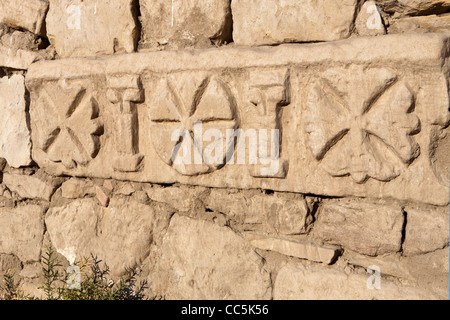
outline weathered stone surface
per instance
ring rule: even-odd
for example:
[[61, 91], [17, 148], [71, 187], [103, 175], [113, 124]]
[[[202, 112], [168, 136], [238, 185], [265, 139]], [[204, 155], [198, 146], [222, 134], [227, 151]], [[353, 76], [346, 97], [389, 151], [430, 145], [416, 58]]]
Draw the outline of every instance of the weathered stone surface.
[[39, 35], [45, 35], [45, 18], [48, 8], [48, 1], [44, 0], [9, 0], [0, 2], [0, 24], [4, 24], [17, 29], [24, 29]]
[[220, 300], [247, 299], [251, 300], [270, 299], [271, 293], [270, 275], [263, 267], [261, 259], [244, 240], [227, 228], [217, 226], [209, 222], [203, 221], [198, 221], [176, 215], [171, 220], [170, 226], [159, 249], [160, 257], [156, 269], [151, 273], [149, 284], [155, 294], [163, 296], [167, 299], [205, 299]]
[[19, 271], [23, 268], [21, 262], [18, 257], [12, 254], [0, 254], [0, 275], [2, 276], [7, 273], [14, 273]]
[[27, 263], [23, 265], [23, 270], [22, 267], [19, 275], [22, 277], [29, 278], [37, 278], [41, 276], [42, 276], [42, 266], [41, 262], [30, 262], [32, 263]]
[[26, 50], [18, 49], [20, 50], [14, 50], [0, 43], [0, 67], [6, 67], [14, 69], [27, 70], [32, 63], [41, 59], [38, 53]]
[[169, 187], [151, 186], [145, 185], [144, 190], [150, 199], [157, 202], [167, 203], [176, 209], [180, 211], [189, 211], [193, 206], [196, 199], [203, 190], [199, 189], [184, 187]]
[[429, 16], [409, 17], [402, 18], [394, 20], [390, 22], [389, 32], [390, 34], [401, 33], [415, 33], [438, 32], [450, 32], [450, 14], [446, 14], [444, 15], [433, 15]]
[[113, 275], [122, 275], [127, 267], [134, 267], [145, 259], [149, 253], [151, 243], [162, 237], [161, 232], [167, 227], [170, 213], [157, 207], [151, 207], [129, 200], [112, 198], [108, 208], [104, 208], [98, 205], [95, 199], [88, 199], [76, 200], [65, 206], [52, 208], [46, 215], [45, 221], [51, 241], [59, 253], [63, 255], [72, 263], [75, 259], [89, 258], [92, 253], [107, 263]]
[[0, 37], [1, 37], [9, 32], [9, 28], [8, 26], [4, 24], [0, 24]]
[[450, 9], [450, 0], [376, 0], [377, 3], [382, 7], [384, 11], [397, 16], [414, 15], [421, 15], [438, 14], [446, 12]]
[[30, 133], [27, 122], [27, 107], [25, 99], [25, 80], [23, 76], [19, 75], [14, 75], [10, 78], [6, 77], [0, 78], [0, 146], [0, 157], [5, 158], [9, 165], [17, 168], [31, 164], [31, 146]]
[[386, 34], [386, 30], [385, 26], [380, 10], [375, 1], [366, 1], [361, 8], [359, 13], [355, 22], [355, 28], [358, 35], [363, 36], [373, 36], [382, 35]]
[[323, 204], [319, 210], [319, 216], [314, 228], [316, 235], [322, 239], [342, 246], [351, 250], [372, 256], [381, 255], [387, 253], [401, 251], [402, 232], [404, 220], [402, 210], [400, 206], [386, 206], [381, 204], [356, 202], [338, 201], [331, 201]]
[[411, 256], [406, 257], [399, 254], [387, 255], [379, 257], [370, 257], [353, 253], [353, 252], [346, 251], [342, 257], [346, 261], [352, 265], [367, 268], [374, 265], [379, 267], [382, 275], [391, 276], [402, 279], [404, 281], [422, 288], [428, 288], [439, 296], [447, 300], [449, 289], [448, 283], [449, 263], [449, 249], [441, 249], [427, 254]]
[[211, 46], [211, 43], [220, 44], [231, 41], [232, 25], [230, 2], [229, 0], [205, 0], [201, 1], [185, 0], [176, 0], [172, 1], [158, 0], [146, 0], [140, 2], [141, 16], [141, 20], [143, 32], [141, 44], [143, 48], [163, 46], [167, 48], [200, 47], [206, 47]]
[[3, 178], [3, 183], [7, 186], [9, 190], [17, 193], [21, 198], [28, 199], [40, 199], [44, 200], [49, 201], [51, 197], [55, 191], [61, 183], [61, 179], [51, 177], [41, 172], [31, 176], [26, 175], [10, 173], [4, 173]]
[[[31, 95], [30, 111], [33, 145], [33, 159], [49, 173], [166, 184], [177, 183], [223, 188], [256, 188], [329, 196], [386, 197], [405, 201], [409, 200], [444, 206], [448, 204], [448, 183], [436, 176], [430, 157], [436, 147], [435, 140], [448, 124], [450, 118], [447, 74], [448, 36], [443, 34], [403, 35], [364, 37], [331, 43], [254, 48], [222, 48], [213, 50], [173, 51], [120, 55], [99, 59], [73, 59], [34, 63], [31, 67], [26, 79]], [[226, 135], [234, 128], [241, 129], [239, 138], [226, 141]], [[281, 141], [278, 155], [276, 142], [271, 148], [263, 142], [277, 141], [277, 133]]]
[[91, 196], [95, 195], [95, 187], [93, 182], [89, 180], [72, 178], [64, 182], [61, 186], [62, 196], [69, 199], [73, 199], [82, 198], [86, 196]]
[[430, 160], [432, 168], [435, 175], [442, 185], [448, 185], [450, 178], [450, 127], [442, 130], [439, 128], [432, 129], [431, 133]]
[[17, 256], [22, 262], [33, 261], [40, 261], [41, 247], [44, 234], [44, 224], [43, 209], [38, 206], [32, 205], [27, 206], [19, 207], [14, 209], [6, 208], [0, 208], [0, 224], [2, 227], [0, 234], [0, 253], [13, 254]]
[[413, 287], [403, 286], [382, 278], [380, 290], [373, 289], [373, 290], [368, 289], [367, 283], [370, 275], [348, 274], [335, 268], [314, 265], [306, 266], [291, 263], [282, 268], [279, 272], [276, 279], [274, 287], [274, 299], [277, 300], [424, 300], [445, 299], [430, 292]]
[[233, 192], [223, 189], [212, 189], [209, 195], [202, 200], [208, 209], [225, 214], [229, 218], [242, 222], [247, 225], [261, 225], [268, 232], [273, 232], [286, 235], [291, 235], [304, 234], [309, 231], [312, 220], [311, 215], [305, 200], [301, 195], [289, 195], [281, 193], [277, 193], [270, 195], [255, 191], [237, 191]]
[[252, 0], [232, 0], [233, 24], [233, 38], [236, 44], [249, 46], [253, 45], [276, 44], [288, 42], [331, 41], [347, 38], [350, 34], [358, 0], [345, 0], [337, 2], [333, 0], [316, 1], [278, 0], [266, 0], [262, 1]]
[[403, 253], [406, 255], [422, 254], [444, 248], [449, 245], [449, 211], [448, 207], [439, 209], [422, 209], [411, 207], [406, 207], [407, 217], [405, 240], [403, 247]]
[[45, 300], [47, 297], [42, 287], [42, 284], [45, 280], [41, 277], [42, 278], [29, 279], [25, 279], [21, 282], [20, 286], [24, 296], [30, 297], [34, 297], [37, 299]]
[[22, 49], [22, 50], [37, 51], [39, 48], [39, 42], [36, 35], [32, 33], [14, 30], [14, 31], [8, 33], [0, 37], [0, 42], [6, 47], [11, 48], [11, 50], [16, 51]]
[[4, 67], [12, 69], [27, 70], [28, 68], [33, 62], [41, 60], [50, 60], [54, 58], [55, 52], [51, 46], [45, 49], [39, 50], [43, 44], [43, 40], [34, 34], [26, 31], [20, 31], [12, 29], [7, 29], [4, 34], [0, 33], [0, 67]]
[[255, 247], [262, 250], [271, 251], [275, 251], [285, 255], [322, 263], [329, 264], [334, 262], [340, 250], [332, 247], [319, 246], [305, 242], [294, 241], [278, 238], [269, 238], [264, 236], [253, 234], [246, 234], [247, 240]]
[[114, 189], [114, 193], [117, 194], [128, 196], [132, 194], [136, 191], [136, 188], [134, 188], [133, 184], [128, 182], [119, 182], [115, 185]]
[[134, 52], [137, 44], [138, 32], [136, 23], [137, 15], [134, 5], [135, 0], [106, 0], [102, 1], [84, 0], [50, 0], [50, 8], [46, 19], [47, 27], [47, 34], [50, 42], [55, 48], [60, 57], [79, 56], [92, 56], [113, 54], [117, 52]]
[[96, 191], [96, 198], [101, 206], [106, 207], [108, 206], [110, 200], [109, 196], [109, 192], [103, 188], [98, 186], [97, 185], [95, 189]]

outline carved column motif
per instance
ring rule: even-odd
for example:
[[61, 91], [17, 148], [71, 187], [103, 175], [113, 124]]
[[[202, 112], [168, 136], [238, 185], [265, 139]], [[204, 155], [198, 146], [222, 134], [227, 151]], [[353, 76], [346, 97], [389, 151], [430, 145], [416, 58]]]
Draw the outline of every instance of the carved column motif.
[[108, 78], [108, 88], [107, 96], [108, 100], [116, 106], [114, 113], [114, 125], [115, 123], [114, 137], [116, 152], [113, 162], [114, 170], [122, 172], [132, 172], [139, 171], [141, 163], [143, 159], [143, 155], [139, 153], [138, 133], [139, 129], [138, 114], [136, 104], [144, 102], [144, 91], [139, 76], [130, 75], [116, 77], [114, 76]]
[[252, 115], [252, 120], [251, 125], [258, 133], [258, 156], [259, 164], [250, 166], [249, 172], [252, 176], [258, 178], [286, 178], [288, 170], [289, 161], [285, 159], [280, 158], [281, 151], [282, 131], [282, 125], [280, 117], [281, 108], [290, 104], [290, 93], [289, 89], [290, 83], [290, 71], [285, 69], [283, 70], [259, 71], [250, 74], [249, 89], [249, 100], [256, 110]]

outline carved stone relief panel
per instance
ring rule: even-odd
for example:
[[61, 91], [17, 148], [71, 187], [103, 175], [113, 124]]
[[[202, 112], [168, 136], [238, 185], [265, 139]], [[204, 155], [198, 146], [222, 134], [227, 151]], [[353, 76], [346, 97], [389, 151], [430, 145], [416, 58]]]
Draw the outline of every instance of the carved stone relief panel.
[[449, 204], [445, 170], [449, 166], [444, 157], [450, 119], [447, 59], [447, 35], [419, 35], [374, 37], [369, 43], [378, 50], [368, 51], [368, 42], [363, 38], [339, 42], [309, 45], [294, 45], [254, 49], [231, 48], [212, 50], [152, 52], [123, 55], [99, 59], [68, 59], [33, 64], [25, 78], [31, 97], [30, 111], [33, 147], [33, 160], [50, 173], [158, 183], [180, 183], [225, 188], [258, 188], [330, 196], [353, 196], [375, 198], [389, 198], [443, 205]]

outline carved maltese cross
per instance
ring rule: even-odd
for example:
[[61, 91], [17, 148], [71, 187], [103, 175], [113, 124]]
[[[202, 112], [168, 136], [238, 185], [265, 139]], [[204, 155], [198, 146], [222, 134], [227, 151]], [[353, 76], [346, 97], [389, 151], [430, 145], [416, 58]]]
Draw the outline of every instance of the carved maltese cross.
[[371, 69], [365, 70], [359, 67], [353, 67], [346, 70], [330, 70], [310, 89], [302, 122], [309, 137], [309, 146], [315, 158], [321, 162], [321, 167], [331, 175], [336, 177], [351, 176], [356, 183], [364, 183], [370, 178], [387, 182], [399, 176], [403, 168], [411, 163], [420, 153], [419, 146], [411, 136], [420, 132], [420, 122], [418, 117], [412, 113], [415, 105], [415, 97], [411, 90], [405, 82], [399, 81], [396, 75], [385, 69]]
[[38, 145], [48, 156], [51, 161], [61, 163], [68, 169], [72, 169], [80, 165], [87, 165], [98, 153], [100, 146], [99, 136], [103, 133], [103, 126], [98, 117], [98, 106], [94, 99], [84, 88], [76, 86], [67, 88], [59, 86], [43, 88], [39, 100], [40, 120]]

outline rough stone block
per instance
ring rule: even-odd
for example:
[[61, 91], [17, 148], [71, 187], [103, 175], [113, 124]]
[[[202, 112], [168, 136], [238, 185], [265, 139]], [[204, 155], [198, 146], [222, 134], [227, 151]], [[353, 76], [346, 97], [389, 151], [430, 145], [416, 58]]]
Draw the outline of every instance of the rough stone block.
[[289, 194], [277, 193], [270, 195], [255, 191], [241, 191], [233, 192], [223, 189], [212, 189], [209, 195], [203, 200], [208, 209], [225, 214], [229, 218], [241, 221], [249, 227], [248, 225], [262, 225], [264, 229], [268, 232], [287, 235], [293, 235], [304, 234], [308, 232], [312, 221], [312, 217], [305, 200], [302, 196]]
[[184, 299], [199, 300], [203, 299], [232, 300], [257, 300], [270, 299], [271, 293], [270, 275], [263, 267], [261, 257], [255, 253], [251, 246], [243, 239], [227, 228], [221, 227], [205, 221], [198, 221], [176, 215], [172, 219], [168, 230], [159, 249], [159, 257], [156, 269], [150, 274], [149, 283], [154, 294], [164, 296], [167, 300], [178, 299]]
[[152, 242], [161, 238], [161, 231], [168, 227], [169, 212], [128, 200], [120, 199], [111, 199], [108, 208], [100, 207], [94, 199], [81, 199], [72, 202], [64, 206], [51, 208], [46, 215], [45, 222], [52, 243], [60, 254], [66, 257], [70, 263], [84, 258], [88, 258], [93, 254], [107, 263], [113, 275], [122, 275], [128, 268], [137, 266], [148, 256]]
[[0, 254], [0, 276], [2, 276], [7, 273], [15, 272], [19, 272], [22, 270], [22, 266], [21, 262], [18, 257], [12, 254]]
[[386, 255], [379, 257], [370, 257], [353, 253], [349, 251], [345, 251], [342, 258], [350, 264], [356, 266], [365, 268], [366, 270], [371, 266], [378, 266], [382, 275], [387, 276], [391, 276], [402, 279], [411, 283], [415, 283], [419, 287], [424, 288], [428, 288], [438, 295], [447, 299], [449, 290], [448, 276], [449, 272], [449, 250], [447, 248], [429, 253], [404, 257], [406, 256], [400, 254]]
[[47, 0], [9, 0], [0, 2], [0, 24], [5, 24], [14, 28], [27, 30], [38, 35], [45, 35], [45, 19], [49, 4]]
[[406, 255], [422, 254], [438, 250], [448, 246], [449, 242], [449, 207], [437, 209], [422, 209], [411, 207], [406, 207], [407, 219], [405, 239], [403, 247], [403, 253]]
[[30, 113], [33, 145], [33, 159], [50, 174], [167, 184], [178, 183], [220, 188], [265, 189], [328, 196], [348, 196], [397, 199], [445, 206], [449, 204], [448, 182], [443, 175], [449, 172], [450, 162], [445, 152], [449, 135], [444, 135], [450, 122], [448, 79], [448, 34], [399, 35], [364, 37], [329, 43], [252, 48], [222, 48], [214, 50], [170, 51], [120, 55], [99, 59], [73, 59], [39, 62], [31, 66], [26, 79], [31, 95]]
[[443, 299], [443, 298], [428, 291], [413, 287], [403, 286], [389, 280], [381, 279], [381, 290], [369, 289], [367, 285], [370, 275], [352, 274], [348, 274], [335, 268], [312, 265], [307, 267], [299, 264], [290, 263], [280, 270], [275, 281], [274, 290], [274, 299], [277, 300], [426, 300]]
[[314, 229], [319, 238], [337, 244], [342, 245], [344, 249], [348, 249], [372, 256], [385, 254], [386, 253], [400, 251], [401, 247], [403, 223], [404, 225], [404, 219], [401, 207], [388, 206], [377, 204], [354, 202], [336, 202], [332, 201], [323, 204], [319, 210], [319, 216]]
[[175, 0], [171, 1], [161, 0], [146, 0], [140, 1], [142, 30], [142, 37], [141, 42], [143, 48], [156, 47], [176, 48], [191, 47], [206, 47], [211, 46], [211, 43], [220, 44], [231, 41], [232, 25], [231, 9], [229, 0], [205, 0], [201, 1], [189, 0]]
[[25, 80], [23, 76], [14, 74], [11, 78], [6, 77], [0, 78], [0, 147], [0, 158], [5, 158], [9, 165], [16, 168], [31, 164], [31, 146], [30, 133], [27, 121], [27, 104], [25, 98]]
[[18, 207], [13, 209], [7, 208], [0, 208], [0, 225], [2, 229], [0, 233], [0, 253], [13, 254], [17, 256], [22, 262], [33, 261], [40, 261], [41, 249], [44, 233], [44, 224], [43, 209], [38, 206], [32, 205]]
[[396, 16], [416, 15], [420, 15], [439, 14], [446, 12], [450, 9], [450, 0], [375, 0], [381, 6], [385, 12], [392, 14]]
[[72, 178], [62, 184], [61, 188], [62, 196], [69, 199], [73, 199], [82, 198], [86, 196], [94, 196], [96, 193], [95, 187], [92, 181], [88, 181], [81, 179]]
[[36, 52], [25, 50], [20, 49], [14, 50], [0, 43], [0, 67], [5, 67], [13, 69], [23, 70], [27, 70], [32, 63], [36, 61], [40, 60], [40, 55]]
[[106, 207], [109, 205], [110, 198], [109, 197], [109, 192], [102, 187], [98, 186], [97, 185], [95, 189], [96, 191], [96, 198], [101, 206]]
[[144, 190], [150, 199], [157, 202], [166, 203], [170, 205], [176, 209], [180, 211], [189, 211], [194, 205], [195, 201], [199, 195], [203, 191], [198, 189], [185, 187], [169, 187], [149, 186], [145, 185]]
[[40, 199], [48, 201], [50, 200], [55, 191], [61, 183], [61, 179], [48, 176], [41, 172], [31, 176], [19, 174], [9, 173], [3, 173], [3, 182], [8, 188], [10, 190], [17, 193], [21, 198], [26, 199]]
[[105, 0], [101, 1], [87, 0], [50, 0], [50, 8], [46, 19], [47, 25], [47, 34], [50, 42], [55, 48], [60, 57], [109, 55], [118, 52], [134, 52], [136, 48], [138, 36], [138, 32], [136, 23], [137, 15], [134, 0]]
[[340, 1], [330, 0], [317, 1], [279, 0], [232, 0], [233, 24], [233, 39], [236, 44], [248, 46], [270, 44], [276, 44], [287, 42], [332, 41], [347, 38], [350, 34], [358, 0], [344, 0]]
[[286, 240], [288, 239], [274, 238], [270, 238], [254, 234], [246, 234], [247, 238], [254, 247], [267, 251], [274, 251], [289, 256], [327, 264], [330, 264], [334, 262], [340, 250], [338, 248], [319, 246], [305, 242]]
[[398, 33], [415, 33], [438, 32], [450, 32], [450, 14], [444, 14], [442, 15], [421, 16], [417, 17], [406, 17], [394, 20], [390, 22], [389, 33], [393, 34]]

